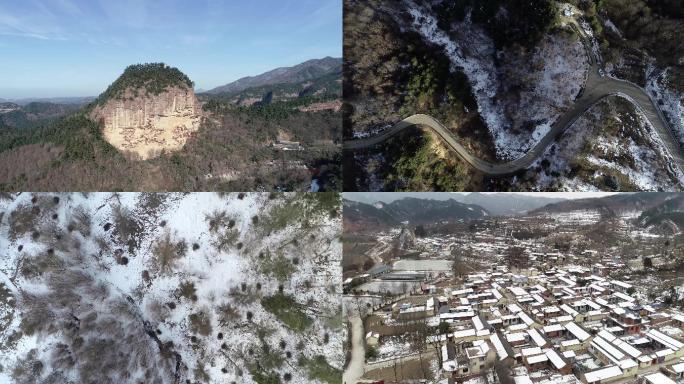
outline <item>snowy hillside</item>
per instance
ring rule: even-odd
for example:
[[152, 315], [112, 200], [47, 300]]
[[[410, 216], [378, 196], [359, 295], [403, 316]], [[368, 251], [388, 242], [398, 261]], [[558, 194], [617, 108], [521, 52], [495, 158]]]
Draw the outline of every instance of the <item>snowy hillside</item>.
[[560, 138], [559, 142], [551, 145], [530, 169], [536, 170], [537, 182], [532, 188], [536, 190], [556, 189], [570, 191], [588, 191], [607, 190], [680, 191], [684, 186], [684, 175], [677, 167], [672, 165], [673, 160], [648, 121], [643, 115], [634, 110], [627, 100], [616, 97], [604, 101], [596, 105], [578, 119], [576, 123]]
[[449, 32], [439, 28], [437, 19], [430, 8], [407, 0], [408, 12], [412, 18], [412, 27], [428, 41], [444, 47], [445, 52], [450, 59], [453, 69], [463, 71], [470, 81], [478, 105], [478, 109], [494, 140], [497, 156], [503, 160], [511, 160], [522, 156], [528, 151], [550, 130], [552, 125], [566, 109], [570, 107], [579, 93], [588, 68], [588, 62], [581, 43], [563, 34], [547, 35], [537, 46], [531, 56], [521, 55], [515, 49], [496, 50], [494, 43], [483, 28], [473, 23], [467, 18], [462, 22], [453, 23]]
[[662, 110], [664, 115], [671, 127], [680, 145], [684, 148], [684, 109], [683, 105], [684, 99], [684, 94], [679, 93], [671, 89], [669, 69], [661, 71], [650, 65], [647, 71], [647, 81], [646, 88], [651, 95], [655, 99]]
[[341, 259], [339, 197], [331, 194], [135, 194], [23, 194], [7, 196], [0, 202], [0, 383], [128, 383], [232, 383], [340, 383], [345, 332], [341, 326]]

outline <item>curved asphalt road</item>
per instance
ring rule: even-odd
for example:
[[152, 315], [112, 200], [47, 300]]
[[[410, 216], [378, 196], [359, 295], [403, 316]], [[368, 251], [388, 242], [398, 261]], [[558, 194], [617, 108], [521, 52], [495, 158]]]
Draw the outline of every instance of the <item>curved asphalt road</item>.
[[430, 116], [422, 114], [413, 115], [399, 122], [392, 127], [373, 137], [345, 141], [343, 146], [344, 150], [352, 150], [372, 147], [405, 129], [413, 126], [428, 127], [438, 134], [457, 155], [472, 166], [485, 174], [494, 175], [506, 175], [529, 167], [537, 158], [543, 154], [547, 147], [575, 122], [579, 117], [594, 105], [606, 97], [616, 95], [624, 97], [633, 102], [647, 118], [656, 131], [679, 170], [684, 170], [684, 158], [680, 147], [672, 132], [667, 125], [661, 111], [643, 88], [629, 82], [603, 76], [596, 58], [586, 37], [573, 19], [570, 24], [580, 35], [591, 64], [584, 89], [580, 97], [576, 99], [571, 109], [565, 112], [552, 126], [548, 133], [529, 151], [524, 156], [505, 163], [492, 163], [473, 156], [458, 142], [458, 138], [438, 121]]

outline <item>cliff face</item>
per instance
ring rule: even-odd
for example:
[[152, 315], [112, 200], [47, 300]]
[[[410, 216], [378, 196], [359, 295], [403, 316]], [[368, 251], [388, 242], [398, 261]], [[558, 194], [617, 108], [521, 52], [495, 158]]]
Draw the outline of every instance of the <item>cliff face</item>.
[[127, 88], [121, 97], [109, 99], [104, 104], [96, 106], [90, 114], [91, 119], [104, 122], [104, 139], [121, 151], [134, 155], [142, 160], [152, 158], [159, 155], [161, 151], [173, 151], [181, 149], [185, 144], [188, 138], [199, 128], [201, 117], [201, 108], [192, 88], [176, 85], [166, 89], [158, 95], [149, 94], [142, 90]]

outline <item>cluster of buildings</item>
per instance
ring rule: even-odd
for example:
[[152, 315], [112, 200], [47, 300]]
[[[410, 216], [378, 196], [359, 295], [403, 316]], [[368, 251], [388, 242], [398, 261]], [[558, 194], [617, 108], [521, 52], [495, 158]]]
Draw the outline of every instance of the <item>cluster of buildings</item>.
[[424, 322], [436, 331], [427, 337], [427, 350], [435, 350], [442, 378], [456, 382], [470, 382], [495, 371], [501, 383], [587, 383], [636, 382], [660, 384], [684, 383], [684, 343], [676, 338], [684, 327], [684, 316], [671, 312], [657, 304], [645, 304], [639, 300], [636, 288], [628, 283], [602, 276], [603, 269], [579, 266], [550, 269], [536, 274], [522, 275], [511, 273], [506, 266], [498, 266], [488, 272], [468, 275], [458, 289], [442, 286], [433, 294], [421, 294], [418, 304], [414, 298], [410, 303], [399, 301], [390, 308], [392, 321], [401, 324]]

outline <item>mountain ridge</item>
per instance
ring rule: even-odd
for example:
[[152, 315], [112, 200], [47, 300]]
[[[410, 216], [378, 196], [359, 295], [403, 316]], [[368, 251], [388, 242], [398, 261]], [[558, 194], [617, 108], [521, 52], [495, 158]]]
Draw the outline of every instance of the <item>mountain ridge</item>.
[[541, 196], [534, 196], [515, 193], [483, 193], [479, 192], [463, 193], [424, 193], [398, 192], [394, 193], [380, 192], [370, 193], [357, 193], [345, 194], [350, 200], [363, 202], [367, 204], [372, 204], [380, 201], [388, 203], [394, 201], [407, 197], [416, 197], [422, 199], [440, 201], [453, 200], [461, 203], [477, 205], [485, 209], [492, 215], [513, 215], [522, 214], [549, 204], [563, 201], [568, 199], [563, 197]]
[[0, 103], [13, 103], [22, 106], [32, 103], [37, 102], [41, 103], [62, 104], [75, 105], [79, 106], [81, 105], [85, 105], [95, 100], [97, 98], [94, 96], [76, 96], [72, 97], [40, 97], [18, 98], [0, 98]]
[[246, 76], [225, 85], [219, 86], [204, 92], [208, 94], [216, 94], [242, 91], [251, 88], [269, 85], [297, 83], [317, 78], [334, 73], [339, 72], [341, 77], [342, 65], [342, 58], [335, 58], [329, 56], [319, 59], [312, 59], [290, 67], [279, 67], [254, 76]]
[[684, 229], [684, 194], [675, 194], [677, 195], [665, 200], [659, 204], [642, 212], [637, 219], [637, 224], [644, 228], [654, 227], [663, 228], [667, 228], [674, 232], [681, 233]]
[[452, 200], [433, 200], [414, 198], [409, 197], [388, 203], [381, 203], [369, 204], [343, 199], [344, 221], [346, 228], [369, 229], [382, 229], [397, 226], [406, 221], [412, 225], [429, 224], [441, 221], [457, 221], [483, 218], [490, 215], [488, 211], [477, 205], [465, 204]]
[[529, 212], [530, 215], [556, 213], [577, 211], [584, 210], [594, 210], [619, 212], [639, 210], [644, 211], [656, 206], [678, 195], [677, 193], [667, 192], [627, 192], [598, 198], [594, 197], [579, 199], [569, 200], [544, 206]]

